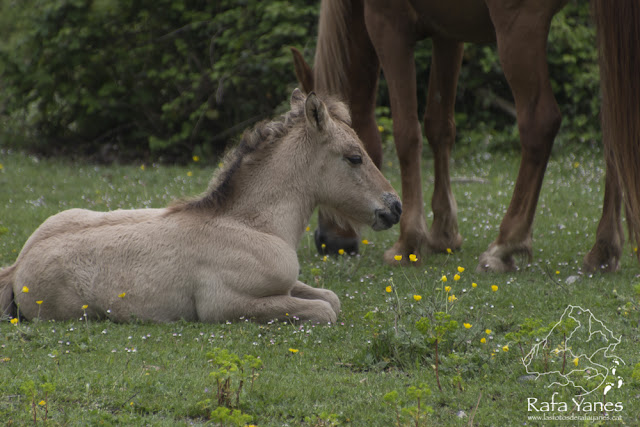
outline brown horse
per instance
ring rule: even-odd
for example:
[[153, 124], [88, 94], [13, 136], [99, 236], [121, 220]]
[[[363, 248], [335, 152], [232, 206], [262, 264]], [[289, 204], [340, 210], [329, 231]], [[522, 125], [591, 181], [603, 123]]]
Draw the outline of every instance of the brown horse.
[[[392, 263], [396, 254], [406, 255], [459, 248], [463, 240], [458, 230], [456, 201], [452, 192], [449, 172], [450, 154], [455, 141], [454, 102], [463, 52], [463, 42], [497, 42], [500, 61], [514, 98], [521, 143], [521, 163], [512, 198], [496, 239], [480, 257], [478, 271], [509, 271], [515, 269], [514, 254], [532, 254], [532, 226], [541, 186], [553, 143], [561, 122], [561, 114], [551, 89], [546, 58], [547, 38], [552, 18], [569, 0], [459, 0], [444, 2], [433, 0], [322, 0], [314, 71], [310, 69], [300, 54], [294, 50], [296, 73], [304, 89], [334, 94], [344, 98], [352, 110], [353, 125], [378, 167], [382, 159], [381, 142], [374, 115], [375, 99], [380, 68], [384, 71], [389, 90], [395, 141], [401, 172], [403, 207], [399, 240], [385, 254], [385, 261]], [[624, 240], [621, 219], [621, 203], [625, 199], [630, 234], [637, 244], [640, 239], [640, 92], [640, 6], [638, 0], [623, 0], [610, 4], [603, 0], [594, 0], [594, 16], [598, 27], [603, 99], [603, 126], [607, 157], [607, 168], [604, 207], [593, 248], [584, 259], [585, 269], [617, 270]], [[429, 37], [434, 41], [424, 123], [425, 134], [434, 156], [435, 180], [432, 199], [433, 223], [429, 230], [425, 221], [420, 163], [422, 147], [421, 129], [417, 112], [416, 79], [414, 48], [417, 41]], [[334, 226], [328, 216], [321, 214], [315, 242], [331, 251], [341, 247], [358, 248], [352, 230]]]
[[314, 94], [305, 97], [296, 89], [291, 97], [291, 111], [278, 120], [261, 124], [245, 134], [239, 146], [224, 162], [225, 166], [213, 180], [208, 191], [198, 198], [161, 209], [120, 210], [105, 212], [71, 209], [50, 217], [28, 239], [15, 264], [0, 271], [0, 315], [7, 314], [61, 320], [86, 316], [124, 322], [133, 319], [162, 322], [182, 319], [215, 322], [238, 319], [242, 316], [260, 321], [289, 318], [322, 322], [335, 322], [340, 310], [339, 298], [330, 290], [313, 288], [297, 280], [299, 269], [296, 248], [315, 207], [320, 204], [333, 210], [351, 224], [369, 225], [375, 230], [387, 229], [399, 221], [401, 206], [398, 196], [367, 155], [355, 132], [349, 126], [350, 118], [345, 104], [325, 98], [325, 103]]

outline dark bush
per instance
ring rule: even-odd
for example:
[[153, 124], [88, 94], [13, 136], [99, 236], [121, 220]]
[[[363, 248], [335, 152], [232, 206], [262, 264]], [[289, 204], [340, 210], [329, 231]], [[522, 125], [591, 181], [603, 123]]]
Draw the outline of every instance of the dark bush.
[[26, 0], [14, 3], [2, 2], [0, 61], [1, 90], [5, 101], [0, 107], [6, 142], [10, 135], [25, 134], [35, 150], [90, 154], [106, 143], [120, 151], [178, 160], [190, 157], [194, 152], [207, 154], [216, 151], [247, 124], [270, 114], [287, 97], [288, 87], [295, 80], [287, 47], [316, 37], [317, 6], [308, 6], [306, 1], [212, 0], [93, 0]]
[[[91, 155], [145, 156], [179, 162], [196, 154], [207, 157], [223, 149], [227, 142], [252, 123], [273, 114], [276, 108], [285, 103], [295, 80], [289, 46], [305, 47], [305, 56], [311, 61], [316, 38], [319, 1], [199, 0], [20, 0], [1, 0], [0, 5], [0, 144], [48, 153]], [[595, 43], [587, 2], [574, 1], [554, 18], [549, 44], [549, 61], [553, 87], [564, 116], [560, 146], [566, 141], [591, 141], [597, 138], [598, 91]], [[513, 100], [502, 74], [494, 46], [467, 45], [460, 79], [457, 103], [457, 121], [462, 137], [458, 144], [492, 135], [496, 141], [507, 140], [517, 143], [513, 119], [491, 99]], [[419, 100], [424, 104], [430, 56], [429, 42], [422, 42], [416, 54]], [[381, 83], [379, 104], [388, 105], [385, 83]]]

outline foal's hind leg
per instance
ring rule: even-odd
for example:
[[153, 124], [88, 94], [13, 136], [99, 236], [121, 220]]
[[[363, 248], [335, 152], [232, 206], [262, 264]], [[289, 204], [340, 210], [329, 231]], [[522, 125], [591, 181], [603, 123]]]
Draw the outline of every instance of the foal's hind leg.
[[551, 19], [556, 10], [563, 5], [563, 1], [541, 3], [537, 0], [523, 0], [516, 9], [505, 8], [502, 1], [487, 1], [496, 32], [499, 56], [514, 97], [521, 143], [521, 163], [511, 202], [501, 224], [498, 237], [480, 257], [478, 271], [510, 271], [516, 269], [513, 254], [523, 253], [531, 257], [532, 226], [541, 186], [553, 143], [561, 122], [561, 115], [551, 89], [546, 58], [546, 43]]
[[293, 288], [291, 290], [291, 296], [298, 298], [313, 300], [322, 300], [329, 303], [334, 311], [336, 316], [340, 314], [341, 308], [341, 304], [337, 295], [331, 290], [315, 288], [305, 284], [303, 282], [297, 281]]
[[244, 315], [259, 322], [267, 322], [271, 320], [280, 320], [287, 319], [325, 323], [329, 322], [335, 323], [337, 319], [337, 315], [330, 303], [324, 300], [314, 299], [299, 298], [287, 295], [272, 296], [248, 299], [246, 302], [246, 306], [243, 311]]
[[621, 216], [622, 193], [616, 176], [612, 168], [607, 160], [605, 184], [605, 190], [602, 216], [599, 223], [596, 234], [596, 241], [592, 249], [585, 257], [583, 261], [583, 269], [587, 271], [593, 271], [598, 270], [610, 272], [618, 270], [620, 257], [622, 253], [622, 249], [624, 238]]
[[451, 151], [455, 142], [456, 130], [454, 118], [454, 113], [456, 89], [463, 51], [463, 43], [439, 39], [433, 39], [433, 45], [432, 64], [431, 68], [424, 124], [425, 133], [433, 153], [435, 179], [432, 200], [433, 222], [428, 234], [428, 243], [430, 250], [443, 252], [449, 249], [458, 249], [462, 243], [462, 236], [458, 233], [457, 206], [455, 198], [451, 190], [449, 167]]

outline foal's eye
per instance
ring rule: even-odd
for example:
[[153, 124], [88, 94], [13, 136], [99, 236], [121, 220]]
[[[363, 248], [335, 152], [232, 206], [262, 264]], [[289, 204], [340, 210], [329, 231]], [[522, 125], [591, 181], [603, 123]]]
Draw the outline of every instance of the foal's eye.
[[362, 157], [358, 155], [355, 155], [351, 156], [346, 156], [346, 159], [353, 165], [363, 164], [362, 163]]

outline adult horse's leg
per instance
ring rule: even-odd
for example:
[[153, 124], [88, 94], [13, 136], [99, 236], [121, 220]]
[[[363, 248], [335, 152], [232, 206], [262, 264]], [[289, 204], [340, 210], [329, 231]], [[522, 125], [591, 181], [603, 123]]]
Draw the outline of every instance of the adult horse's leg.
[[422, 182], [420, 164], [422, 149], [422, 136], [417, 110], [416, 80], [414, 59], [415, 31], [414, 24], [409, 7], [395, 7], [385, 2], [367, 2], [365, 9], [365, 18], [371, 39], [383, 69], [388, 85], [393, 121], [395, 143], [400, 165], [403, 206], [403, 211], [400, 223], [400, 238], [384, 255], [385, 262], [394, 263], [395, 255], [402, 255], [406, 261], [408, 254], [420, 254], [427, 241], [427, 229], [423, 209]]
[[546, 47], [551, 18], [564, 4], [564, 0], [541, 2], [537, 0], [525, 0], [520, 2], [518, 8], [512, 9], [505, 7], [503, 0], [486, 0], [495, 27], [500, 61], [514, 97], [521, 143], [521, 163], [511, 202], [501, 224], [498, 237], [480, 257], [478, 271], [510, 271], [515, 269], [514, 254], [523, 253], [531, 257], [532, 224], [544, 175], [554, 139], [561, 123], [561, 115], [551, 89], [546, 58]]
[[425, 133], [433, 153], [435, 178], [432, 200], [432, 208], [434, 216], [433, 222], [428, 234], [428, 245], [431, 250], [442, 252], [448, 249], [458, 249], [462, 243], [462, 238], [458, 231], [457, 214], [457, 204], [451, 189], [449, 167], [451, 151], [455, 141], [456, 131], [454, 116], [456, 89], [463, 51], [463, 44], [459, 42], [434, 38], [433, 42], [432, 61], [424, 123]]
[[[347, 44], [349, 62], [344, 71], [348, 87], [332, 88], [332, 79], [326, 77], [328, 73], [337, 72], [327, 58], [320, 59], [316, 55], [316, 61], [322, 60], [323, 64], [316, 64], [314, 80], [315, 90], [345, 99], [351, 109], [352, 126], [358, 135], [375, 165], [380, 169], [382, 162], [382, 141], [375, 118], [375, 106], [380, 65], [377, 56], [366, 29], [363, 0], [353, 0], [349, 3], [346, 29], [350, 32], [339, 44]], [[318, 227], [314, 235], [318, 252], [335, 254], [342, 248], [348, 253], [358, 253], [359, 241], [357, 231], [341, 227], [319, 208]], [[328, 16], [324, 19], [340, 19], [334, 16]]]
[[587, 271], [592, 271], [599, 270], [608, 272], [617, 271], [624, 241], [624, 235], [621, 217], [622, 194], [620, 186], [613, 168], [609, 161], [609, 156], [604, 156], [607, 160], [605, 183], [605, 190], [602, 216], [599, 223], [596, 234], [596, 241], [592, 249], [585, 257], [583, 261], [583, 268]]

